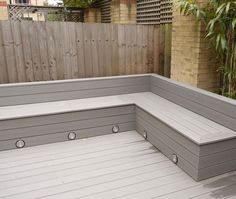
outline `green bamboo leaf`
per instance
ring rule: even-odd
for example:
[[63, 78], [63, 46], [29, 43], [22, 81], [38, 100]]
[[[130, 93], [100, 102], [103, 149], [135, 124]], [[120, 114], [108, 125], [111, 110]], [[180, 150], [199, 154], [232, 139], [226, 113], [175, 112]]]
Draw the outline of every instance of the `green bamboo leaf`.
[[198, 10], [197, 9], [196, 14], [197, 19], [200, 19], [200, 11]]
[[183, 13], [186, 14], [188, 5], [188, 2], [186, 2], [183, 8]]
[[210, 20], [207, 26], [207, 30], [210, 32], [213, 32], [214, 26], [216, 21], [217, 20], [213, 19], [211, 20]]
[[221, 46], [222, 50], [225, 50], [227, 46], [226, 45], [226, 40], [222, 35], [221, 37]]
[[217, 14], [221, 13], [223, 10], [226, 4], [224, 3], [222, 4], [217, 8], [216, 13]]
[[217, 51], [220, 43], [220, 41], [221, 35], [219, 34], [218, 33], [216, 40], [216, 49]]
[[227, 15], [230, 8], [231, 2], [228, 2], [226, 6], [226, 13]]
[[208, 37], [209, 37], [213, 35], [215, 33], [211, 32], [207, 32], [209, 33], [205, 36]]
[[232, 22], [232, 29], [235, 29], [236, 23], [236, 18], [234, 18]]

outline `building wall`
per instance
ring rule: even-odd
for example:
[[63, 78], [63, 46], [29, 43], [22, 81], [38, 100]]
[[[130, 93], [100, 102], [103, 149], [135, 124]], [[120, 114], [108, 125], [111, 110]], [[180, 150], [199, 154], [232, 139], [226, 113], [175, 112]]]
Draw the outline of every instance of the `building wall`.
[[173, 13], [172, 36], [172, 49], [171, 72], [171, 78], [182, 82], [187, 83], [200, 88], [215, 92], [217, 92], [219, 87], [219, 78], [217, 72], [218, 65], [217, 64], [216, 56], [213, 51], [209, 49], [209, 45], [207, 40], [205, 37], [205, 26], [201, 23], [196, 21], [194, 17], [188, 16], [182, 16], [177, 9], [173, 9]]
[[101, 23], [101, 14], [100, 9], [96, 8], [88, 8], [90, 9], [86, 9], [84, 12], [84, 22], [87, 23]]
[[[47, 0], [28, 0], [28, 1], [29, 3], [29, 5], [42, 6], [45, 4], [43, 3]], [[9, 1], [11, 0], [6, 0], [8, 5], [9, 3], [10, 5], [10, 1], [12, 4], [16, 4], [19, 2], [17, 0], [13, 0]], [[24, 0], [26, 1], [27, 1], [27, 0]]]
[[0, 0], [0, 20], [7, 20], [8, 19], [7, 4], [6, 0]]
[[111, 22], [114, 23], [132, 24], [136, 24], [137, 7], [137, 3], [136, 0], [112, 0], [111, 5]]

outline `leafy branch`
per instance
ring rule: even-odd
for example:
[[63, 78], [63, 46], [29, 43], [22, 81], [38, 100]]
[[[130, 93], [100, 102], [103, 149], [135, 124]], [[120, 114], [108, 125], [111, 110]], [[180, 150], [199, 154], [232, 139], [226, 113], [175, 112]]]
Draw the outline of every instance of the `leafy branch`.
[[67, 7], [74, 7], [85, 8], [89, 8], [93, 6], [98, 0], [64, 0], [64, 5]]
[[195, 16], [196, 20], [204, 22], [206, 25], [206, 38], [208, 38], [210, 43], [214, 48], [219, 60], [221, 64], [218, 71], [222, 73], [223, 79], [223, 83], [221, 88], [223, 96], [224, 95], [232, 98], [236, 98], [236, 0], [209, 0], [206, 4], [202, 5], [198, 4], [196, 0], [178, 0], [178, 6], [181, 13], [187, 16], [190, 15]]

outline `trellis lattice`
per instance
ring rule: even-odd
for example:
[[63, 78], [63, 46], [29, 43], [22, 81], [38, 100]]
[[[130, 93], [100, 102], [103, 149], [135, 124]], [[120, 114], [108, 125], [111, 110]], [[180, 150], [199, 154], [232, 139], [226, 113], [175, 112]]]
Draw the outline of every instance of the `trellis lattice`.
[[16, 21], [22, 21], [23, 19], [23, 15], [26, 13], [33, 12], [32, 7], [28, 6], [11, 5], [8, 5], [8, 11], [9, 19]]
[[25, 19], [24, 15], [26, 14], [37, 13], [41, 13], [46, 15], [49, 14], [60, 14], [65, 16], [64, 19], [64, 21], [68, 21], [81, 22], [83, 21], [83, 10], [81, 9], [75, 8], [71, 8], [57, 7], [40, 6], [24, 5], [16, 5], [10, 4], [12, 5], [8, 5], [8, 11], [9, 19], [16, 21], [21, 21]]
[[159, 24], [172, 23], [172, 0], [137, 0], [137, 23], [140, 24]]
[[104, 23], [111, 23], [111, 0], [99, 0], [101, 1], [97, 1], [97, 4], [96, 2], [95, 7], [100, 8], [101, 10], [101, 22]]

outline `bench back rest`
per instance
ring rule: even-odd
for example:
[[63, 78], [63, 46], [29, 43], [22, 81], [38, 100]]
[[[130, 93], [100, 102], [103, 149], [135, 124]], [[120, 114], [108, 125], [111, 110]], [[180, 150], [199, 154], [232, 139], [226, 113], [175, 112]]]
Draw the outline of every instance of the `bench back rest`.
[[6, 84], [0, 85], [0, 106], [5, 106], [26, 104], [35, 103], [48, 102], [53, 101], [68, 100], [84, 98], [105, 96], [114, 95], [133, 93], [140, 92], [145, 92], [150, 91], [150, 75], [134, 75], [132, 76], [109, 77], [99, 78], [93, 78], [70, 80], [49, 81], [45, 82], [22, 83], [12, 84]]
[[236, 131], [236, 101], [210, 92], [180, 83], [157, 75], [151, 75], [151, 91], [156, 94], [177, 104], [199, 114], [218, 123], [231, 129]]

